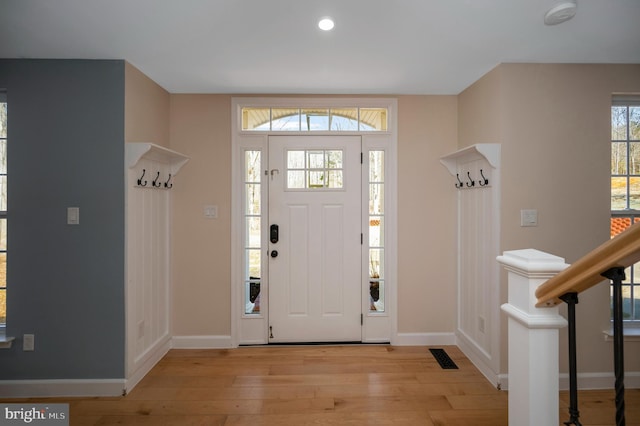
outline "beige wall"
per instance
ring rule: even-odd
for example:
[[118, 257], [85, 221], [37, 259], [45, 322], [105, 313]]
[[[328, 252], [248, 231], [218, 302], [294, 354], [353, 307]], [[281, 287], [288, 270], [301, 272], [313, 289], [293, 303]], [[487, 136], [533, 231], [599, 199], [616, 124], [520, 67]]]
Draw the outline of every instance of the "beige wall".
[[[640, 66], [591, 65], [504, 64], [495, 68], [458, 96], [398, 96], [398, 240], [399, 244], [398, 287], [398, 332], [403, 333], [454, 332], [456, 316], [455, 191], [449, 191], [452, 179], [438, 158], [473, 143], [502, 143], [502, 204], [501, 249], [508, 250], [532, 247], [561, 256], [571, 263], [608, 238], [609, 196], [609, 111], [611, 92], [640, 92]], [[169, 95], [131, 66], [127, 64], [126, 141], [154, 141], [192, 157], [175, 182], [173, 197], [173, 335], [225, 336], [230, 334], [230, 307], [231, 95]], [[608, 288], [602, 284], [582, 294], [578, 308], [579, 354], [580, 372], [611, 371], [612, 344], [604, 342], [601, 331], [608, 326]], [[539, 209], [539, 226], [534, 228], [519, 227], [519, 210], [526, 208]], [[219, 220], [205, 220], [202, 210], [205, 204], [219, 205]], [[640, 358], [627, 356], [627, 371], [640, 371]], [[506, 372], [506, 337], [503, 341], [502, 372]], [[639, 343], [628, 343], [627, 353], [637, 353]], [[506, 279], [502, 274], [502, 300], [506, 301]]]
[[[609, 205], [610, 113], [611, 95], [615, 92], [640, 92], [640, 66], [603, 65], [502, 64], [459, 95], [459, 130], [461, 147], [478, 142], [497, 142], [502, 144], [502, 203], [501, 250], [536, 248], [565, 258], [570, 264], [609, 238]], [[609, 324], [608, 285], [602, 284], [582, 294], [577, 308], [578, 330], [578, 368], [580, 373], [612, 371], [612, 345], [604, 341], [602, 332]], [[539, 227], [519, 227], [520, 209], [537, 209], [539, 213]], [[639, 371], [640, 358], [629, 355], [626, 371]], [[564, 329], [561, 336], [563, 370], [566, 367], [566, 335]], [[639, 343], [627, 343], [627, 353], [637, 353]], [[502, 273], [502, 299], [506, 302], [506, 274]], [[506, 369], [506, 336], [503, 340], [503, 373]]]
[[169, 93], [129, 63], [125, 63], [125, 142], [148, 142], [167, 147], [169, 146]]
[[[171, 148], [190, 157], [190, 161], [184, 166], [174, 184], [173, 195], [172, 243], [173, 299], [173, 334], [179, 336], [229, 336], [231, 328], [230, 316], [231, 236], [231, 97], [226, 95], [171, 95]], [[203, 212], [204, 205], [218, 205], [218, 219], [205, 219]]]
[[[173, 328], [174, 335], [230, 335], [230, 295], [231, 115], [231, 97], [226, 95], [171, 95], [171, 148], [189, 156], [191, 160], [182, 170], [174, 186], [173, 199]], [[456, 149], [457, 133], [457, 101], [455, 96], [400, 96], [399, 101], [399, 208], [399, 331], [420, 333], [433, 332], [452, 332], [455, 322], [455, 240], [451, 238], [455, 231], [455, 191], [450, 190], [450, 175], [439, 162], [440, 157]], [[204, 220], [202, 209], [205, 204], [218, 204], [220, 219]]]
[[399, 96], [398, 101], [398, 289], [398, 332], [403, 333], [429, 333], [442, 332], [453, 333], [456, 319], [456, 193], [451, 176], [444, 166], [439, 162], [439, 158], [456, 150], [457, 136], [457, 96]]

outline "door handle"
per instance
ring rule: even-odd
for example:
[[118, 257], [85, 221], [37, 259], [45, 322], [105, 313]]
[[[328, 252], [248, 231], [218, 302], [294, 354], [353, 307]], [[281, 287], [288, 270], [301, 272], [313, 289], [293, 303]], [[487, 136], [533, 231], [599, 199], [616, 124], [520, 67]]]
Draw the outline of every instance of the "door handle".
[[279, 240], [279, 226], [276, 224], [272, 224], [270, 227], [270, 242], [274, 244], [278, 242]]

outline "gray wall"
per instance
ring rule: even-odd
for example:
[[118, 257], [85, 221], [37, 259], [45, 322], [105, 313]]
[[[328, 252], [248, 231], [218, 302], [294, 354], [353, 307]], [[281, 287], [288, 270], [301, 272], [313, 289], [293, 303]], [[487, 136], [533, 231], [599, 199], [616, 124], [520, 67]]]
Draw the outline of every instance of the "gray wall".
[[[11, 350], [0, 350], [0, 379], [92, 379], [124, 377], [124, 102], [124, 61], [48, 60], [0, 60], [0, 89], [7, 89], [8, 107], [8, 297], [7, 334], [18, 338]], [[80, 207], [80, 226], [66, 225], [66, 209], [70, 206]], [[35, 352], [22, 352], [23, 333], [35, 333]]]

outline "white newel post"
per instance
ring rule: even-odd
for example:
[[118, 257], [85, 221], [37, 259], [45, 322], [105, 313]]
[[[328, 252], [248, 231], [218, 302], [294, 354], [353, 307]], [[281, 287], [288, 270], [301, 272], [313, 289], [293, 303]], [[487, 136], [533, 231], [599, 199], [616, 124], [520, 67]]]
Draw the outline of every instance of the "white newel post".
[[508, 388], [509, 426], [526, 426], [557, 425], [559, 416], [559, 329], [566, 326], [567, 322], [558, 312], [558, 307], [536, 308], [535, 289], [544, 282], [569, 266], [562, 258], [532, 249], [507, 251], [496, 259], [508, 270], [508, 303], [502, 305], [502, 310], [508, 314]]

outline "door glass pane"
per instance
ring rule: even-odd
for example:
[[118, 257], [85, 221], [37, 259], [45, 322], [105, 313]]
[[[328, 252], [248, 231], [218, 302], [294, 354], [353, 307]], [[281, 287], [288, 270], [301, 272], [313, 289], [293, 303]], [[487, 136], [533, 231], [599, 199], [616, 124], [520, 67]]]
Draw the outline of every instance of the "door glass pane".
[[[380, 312], [384, 311], [384, 290], [383, 286], [384, 278], [384, 273], [383, 269], [384, 265], [384, 250], [380, 248], [369, 250], [369, 278], [370, 300], [370, 311]], [[376, 294], [377, 292], [378, 300], [376, 300]]]
[[304, 131], [325, 131], [329, 130], [329, 109], [301, 109], [301, 129]]
[[370, 216], [369, 223], [369, 243], [370, 247], [384, 247], [384, 218], [381, 216]]
[[334, 169], [343, 169], [343, 161], [342, 156], [343, 152], [340, 150], [332, 150], [326, 151], [327, 157], [327, 168]]
[[369, 155], [369, 182], [384, 182], [384, 151], [371, 151]]
[[308, 150], [302, 151], [288, 151], [287, 156], [287, 189], [339, 189], [344, 188], [343, 161], [343, 150]]
[[305, 170], [289, 170], [287, 173], [287, 187], [291, 189], [305, 189]]
[[245, 182], [253, 182], [257, 183], [261, 181], [261, 163], [260, 165], [261, 151], [245, 151]]
[[245, 314], [260, 314], [260, 296], [261, 284], [259, 280], [245, 281]]
[[245, 279], [261, 278], [261, 249], [247, 249], [245, 261], [247, 266], [245, 270], [246, 272]]
[[260, 229], [261, 217], [246, 217], [246, 247], [251, 248], [260, 248], [261, 227]]
[[371, 279], [369, 282], [370, 312], [385, 312], [385, 301], [384, 280], [375, 279]]
[[[327, 108], [263, 108], [242, 107], [242, 118], [241, 126], [243, 131], [301, 131], [305, 132], [316, 131], [348, 132], [359, 131], [388, 131], [388, 108], [365, 108], [349, 107]], [[624, 118], [626, 127], [626, 114]]]
[[384, 250], [381, 248], [373, 248], [369, 250], [369, 278], [384, 278], [383, 270], [384, 264]]
[[245, 155], [245, 183], [244, 187], [245, 211], [245, 227], [244, 232], [245, 246], [244, 269], [244, 314], [260, 314], [259, 299], [255, 300], [260, 290], [261, 264], [261, 207], [262, 187], [260, 182], [262, 177], [261, 168], [261, 150], [246, 150]]
[[305, 151], [288, 151], [287, 156], [287, 167], [290, 169], [305, 169]]
[[624, 106], [613, 106], [611, 110], [612, 117], [611, 118], [612, 140], [627, 140], [627, 135], [626, 131], [627, 127], [627, 108]]
[[325, 161], [324, 155], [324, 151], [307, 151], [309, 168], [313, 169], [324, 168], [324, 159]]
[[260, 215], [261, 211], [261, 203], [260, 184], [246, 184], [245, 188], [246, 198], [246, 209], [245, 214], [250, 215]]
[[387, 108], [360, 108], [360, 130], [367, 131], [387, 131]]
[[622, 210], [627, 208], [627, 178], [623, 177], [611, 177], [611, 210]]
[[357, 108], [332, 108], [330, 112], [330, 130], [335, 131], [358, 131], [358, 112]]
[[328, 188], [337, 189], [344, 187], [343, 176], [343, 170], [329, 170], [327, 174], [328, 174], [328, 179], [326, 187]]
[[261, 273], [260, 269], [261, 261], [260, 257], [261, 251], [257, 249], [246, 250], [245, 264], [248, 265], [246, 272], [244, 295], [245, 314], [256, 314], [260, 313], [260, 281]]
[[369, 185], [369, 213], [375, 215], [379, 215], [384, 213], [384, 184], [378, 184], [374, 183]]
[[300, 113], [299, 109], [283, 108], [272, 108], [272, 122], [271, 126], [273, 131], [300, 131]]
[[242, 108], [242, 130], [246, 130], [250, 131], [255, 130], [269, 130], [270, 126], [270, 108], [248, 108], [244, 107], [246, 108]]
[[324, 187], [325, 177], [325, 172], [323, 171], [310, 171], [309, 174], [309, 188], [320, 188]]

